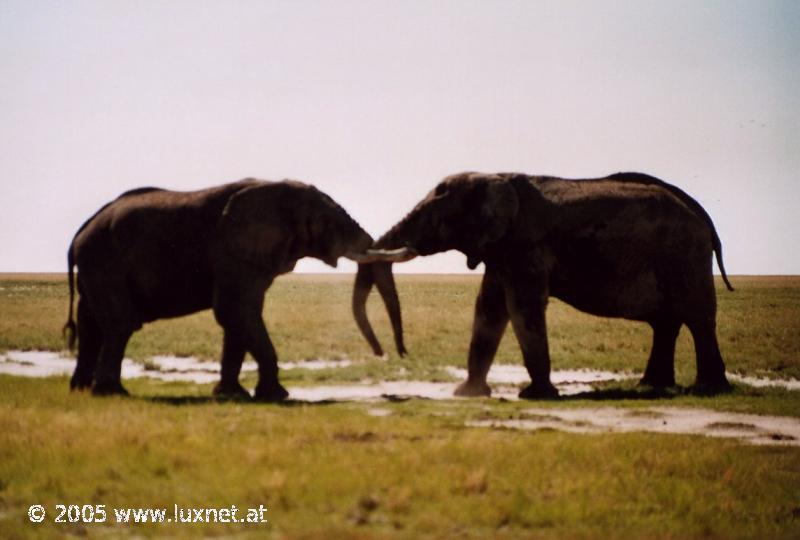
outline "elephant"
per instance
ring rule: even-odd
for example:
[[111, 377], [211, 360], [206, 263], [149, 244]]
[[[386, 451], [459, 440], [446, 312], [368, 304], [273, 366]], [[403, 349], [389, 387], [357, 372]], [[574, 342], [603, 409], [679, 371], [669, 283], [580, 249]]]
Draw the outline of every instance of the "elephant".
[[652, 349], [640, 384], [659, 389], [675, 386], [674, 361], [675, 342], [682, 324], [687, 325], [693, 337], [696, 355], [696, 378], [692, 390], [712, 394], [730, 389], [716, 335], [716, 296], [712, 270], [713, 252], [727, 288], [733, 290], [723, 266], [721, 242], [711, 219], [701, 205], [679, 188], [642, 173], [618, 173], [602, 178], [576, 180], [516, 173], [489, 174], [469, 172], [446, 177], [398, 223], [377, 240], [370, 254], [387, 256], [385, 261], [359, 267], [353, 292], [353, 312], [361, 328], [369, 326], [363, 305], [374, 282], [383, 281], [392, 273], [392, 262], [453, 250], [465, 253], [470, 270], [483, 262], [485, 270], [476, 303], [467, 363], [468, 377], [455, 390], [457, 396], [491, 396], [487, 375], [509, 320], [517, 339], [531, 382], [519, 394], [522, 399], [557, 398], [558, 392], [550, 380], [550, 363], [545, 316], [549, 295], [589, 314], [647, 322], [653, 329]]
[[[277, 276], [292, 271], [298, 259], [312, 256], [335, 268], [338, 257], [346, 256], [368, 266], [370, 258], [365, 253], [374, 241], [334, 200], [313, 186], [293, 180], [275, 182], [247, 179], [199, 191], [179, 192], [150, 187], [131, 190], [101, 208], [79, 228], [68, 249], [69, 312], [65, 329], [71, 350], [78, 340], [77, 363], [69, 385], [73, 389], [90, 389], [95, 395], [128, 394], [121, 382], [121, 363], [129, 337], [146, 322], [185, 315], [210, 308], [224, 332], [221, 359], [221, 377], [213, 392], [217, 396], [250, 397], [238, 381], [245, 353], [249, 351], [258, 363], [257, 401], [281, 401], [289, 395], [278, 379], [277, 355], [261, 316], [265, 292]], [[400, 314], [393, 280], [378, 280], [378, 288], [389, 302], [394, 294], [394, 305], [389, 313]], [[77, 324], [73, 318], [76, 264], [78, 293]]]

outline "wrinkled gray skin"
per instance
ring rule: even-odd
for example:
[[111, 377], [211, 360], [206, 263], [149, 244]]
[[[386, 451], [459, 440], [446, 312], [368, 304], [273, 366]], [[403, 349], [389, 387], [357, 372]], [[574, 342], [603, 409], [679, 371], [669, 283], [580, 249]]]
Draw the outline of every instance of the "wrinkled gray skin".
[[[722, 262], [720, 241], [710, 218], [700, 205], [681, 190], [655, 178], [635, 173], [622, 173], [599, 179], [575, 180], [507, 173], [499, 174], [463, 173], [446, 178], [399, 223], [376, 242], [375, 248], [391, 249], [408, 247], [408, 254], [428, 255], [454, 249], [466, 254], [469, 268], [485, 263], [485, 272], [476, 304], [468, 361], [468, 378], [455, 390], [458, 396], [488, 396], [492, 392], [485, 379], [509, 320], [516, 335], [532, 383], [520, 392], [522, 398], [550, 398], [558, 395], [551, 381], [545, 314], [548, 298], [552, 295], [587, 313], [647, 322], [654, 330], [653, 346], [641, 384], [661, 388], [674, 386], [674, 346], [681, 325], [686, 324], [694, 338], [697, 368], [695, 390], [709, 394], [729, 388], [716, 336], [716, 299], [712, 270], [713, 251], [727, 286], [731, 289]], [[365, 301], [376, 272], [391, 273], [391, 265], [378, 263], [358, 269], [353, 303]]]
[[[130, 191], [103, 207], [79, 229], [68, 251], [70, 298], [69, 319], [65, 329], [71, 331], [71, 347], [78, 338], [77, 366], [70, 382], [73, 389], [92, 388], [93, 394], [127, 394], [121, 382], [121, 363], [129, 337], [146, 322], [213, 308], [215, 318], [224, 330], [220, 381], [213, 393], [224, 396], [248, 396], [238, 381], [245, 352], [250, 352], [257, 362], [259, 378], [254, 397], [266, 401], [280, 401], [289, 395], [279, 382], [276, 353], [262, 319], [264, 293], [278, 275], [292, 271], [298, 258], [314, 257], [336, 267], [338, 257], [360, 255], [373, 244], [370, 236], [333, 200], [313, 186], [294, 181], [268, 182], [249, 179], [200, 191], [176, 192], [148, 187]], [[77, 309], [77, 326], [72, 318], [74, 265], [78, 265], [77, 285], [80, 296]]]

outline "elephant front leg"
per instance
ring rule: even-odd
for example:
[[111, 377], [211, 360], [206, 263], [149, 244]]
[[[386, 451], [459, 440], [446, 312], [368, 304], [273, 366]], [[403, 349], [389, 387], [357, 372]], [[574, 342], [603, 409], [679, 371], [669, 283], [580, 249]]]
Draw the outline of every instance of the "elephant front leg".
[[464, 397], [483, 396], [491, 396], [491, 389], [487, 383], [487, 376], [502, 337], [508, 322], [509, 318], [502, 284], [494, 274], [487, 270], [484, 276], [477, 299], [468, 359], [468, 378], [456, 388], [455, 395]]
[[244, 359], [246, 353], [246, 349], [243, 337], [236, 334], [232, 329], [225, 329], [224, 333], [221, 366], [221, 380], [215, 387], [213, 391], [214, 395], [221, 398], [250, 398], [250, 394], [238, 381]]
[[288, 396], [288, 392], [278, 381], [277, 355], [262, 318], [263, 296], [268, 283], [250, 287], [218, 286], [214, 300], [214, 315], [225, 331], [226, 341], [224, 341], [221, 384], [224, 390], [239, 388], [238, 378], [245, 349], [250, 351], [258, 365], [259, 378], [255, 391], [255, 400], [273, 402], [285, 400]]
[[548, 296], [545, 276], [514, 276], [506, 281], [505, 288], [507, 306], [513, 328], [521, 349], [525, 365], [532, 382], [520, 392], [519, 397], [525, 399], [550, 399], [558, 396], [558, 391], [550, 382], [550, 361], [546, 327], [545, 312]]
[[259, 379], [256, 387], [254, 396], [257, 401], [276, 402], [285, 400], [289, 395], [288, 391], [281, 385], [278, 379], [278, 364], [276, 352], [263, 322], [259, 317], [259, 324], [254, 333], [254, 340], [250, 349], [258, 364]]

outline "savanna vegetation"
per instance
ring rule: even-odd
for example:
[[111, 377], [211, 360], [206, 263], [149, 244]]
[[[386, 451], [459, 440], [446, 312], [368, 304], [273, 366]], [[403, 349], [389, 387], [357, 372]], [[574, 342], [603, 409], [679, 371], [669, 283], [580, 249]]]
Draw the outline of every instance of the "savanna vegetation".
[[[0, 375], [0, 537], [123, 536], [220, 536], [310, 538], [528, 537], [647, 538], [788, 538], [800, 536], [800, 446], [751, 446], [732, 439], [642, 433], [585, 435], [549, 430], [531, 432], [466, 426], [470, 420], [514, 417], [532, 404], [480, 399], [476, 400], [261, 404], [212, 401], [211, 386], [140, 379], [124, 381], [134, 397], [102, 399], [68, 392], [67, 377], [32, 379]], [[464, 366], [478, 276], [397, 276], [410, 356], [373, 359], [349, 312], [352, 277], [296, 275], [280, 278], [268, 293], [264, 315], [281, 359], [344, 358], [355, 360], [350, 367], [317, 371], [291, 370], [281, 376], [287, 386], [384, 379], [451, 380], [443, 366]], [[734, 293], [718, 288], [720, 346], [730, 372], [759, 377], [800, 378], [800, 278], [733, 277]], [[649, 349], [650, 329], [638, 323], [590, 317], [553, 299], [547, 313], [553, 369], [584, 368], [641, 372]], [[68, 297], [64, 275], [0, 275], [0, 349], [62, 349]], [[556, 403], [561, 407], [670, 405], [800, 417], [800, 392], [735, 385], [734, 392], [710, 399], [675, 393], [656, 399], [624, 381], [589, 395]], [[148, 325], [131, 340], [126, 356], [142, 361], [156, 354], [192, 355], [213, 360], [219, 355], [221, 333], [209, 311], [192, 316]], [[203, 508], [258, 507], [268, 507], [268, 523], [116, 523], [112, 508], [168, 508]], [[53, 523], [57, 504], [106, 504], [106, 523]], [[679, 383], [688, 386], [694, 376], [692, 341], [684, 329], [679, 340], [676, 363]], [[392, 349], [388, 322], [375, 294], [369, 312], [386, 349]], [[510, 331], [501, 344], [497, 362], [520, 363], [518, 347]], [[32, 504], [43, 504], [48, 516], [42, 524], [30, 523], [27, 512]]]

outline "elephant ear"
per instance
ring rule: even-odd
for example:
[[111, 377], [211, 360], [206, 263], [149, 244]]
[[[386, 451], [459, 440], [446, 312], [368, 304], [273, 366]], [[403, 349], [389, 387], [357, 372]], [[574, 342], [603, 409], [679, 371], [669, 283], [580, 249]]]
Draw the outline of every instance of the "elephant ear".
[[251, 187], [238, 192], [229, 200], [221, 216], [217, 230], [217, 239], [233, 257], [266, 269], [278, 269], [284, 265], [293, 236], [289, 228], [282, 218], [278, 204], [281, 197], [274, 185], [266, 184]]
[[490, 243], [496, 242], [505, 236], [519, 211], [519, 200], [515, 189], [507, 179], [491, 176], [488, 180], [485, 197], [480, 210], [480, 226], [481, 233], [477, 239], [477, 244], [480, 249]]
[[338, 263], [338, 257], [333, 254], [335, 244], [334, 240], [335, 236], [334, 225], [333, 220], [323, 214], [305, 216], [304, 221], [303, 234], [298, 235], [298, 240], [302, 249], [306, 252], [312, 253], [321, 260], [331, 267], [336, 268]]

